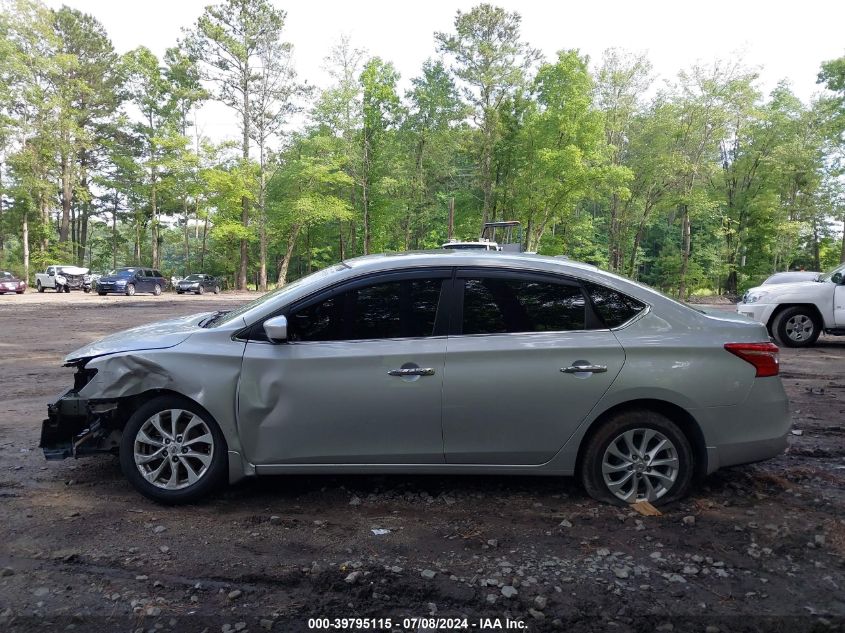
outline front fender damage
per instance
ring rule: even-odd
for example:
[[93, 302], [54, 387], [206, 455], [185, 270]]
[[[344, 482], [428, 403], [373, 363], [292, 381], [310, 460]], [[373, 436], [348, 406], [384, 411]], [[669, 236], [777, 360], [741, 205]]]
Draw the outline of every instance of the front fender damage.
[[128, 397], [152, 390], [166, 389], [172, 385], [172, 378], [166, 370], [156, 363], [145, 358], [126, 354], [92, 359], [83, 359], [67, 364], [78, 368], [74, 376], [74, 386], [48, 405], [48, 418], [43, 421], [40, 445], [47, 460], [55, 460], [101, 453], [117, 453], [122, 428], [129, 414], [126, 405]]

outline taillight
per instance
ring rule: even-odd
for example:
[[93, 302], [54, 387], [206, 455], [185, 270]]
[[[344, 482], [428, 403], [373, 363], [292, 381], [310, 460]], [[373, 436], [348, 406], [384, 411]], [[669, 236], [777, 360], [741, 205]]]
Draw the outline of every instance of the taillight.
[[777, 376], [779, 373], [779, 362], [778, 358], [779, 348], [774, 344], [770, 342], [763, 343], [728, 343], [724, 345], [725, 349], [735, 355], [754, 366], [756, 370], [756, 377], [764, 377]]

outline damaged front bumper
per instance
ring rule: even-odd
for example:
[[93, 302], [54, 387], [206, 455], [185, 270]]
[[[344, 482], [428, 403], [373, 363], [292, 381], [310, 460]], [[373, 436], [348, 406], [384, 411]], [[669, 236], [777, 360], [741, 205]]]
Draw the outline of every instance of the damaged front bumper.
[[48, 418], [43, 421], [39, 447], [43, 450], [46, 460], [56, 460], [102, 453], [117, 453], [119, 445], [118, 417], [119, 401], [94, 401], [79, 397], [78, 392], [94, 374], [80, 366], [75, 377], [75, 385], [48, 405]]

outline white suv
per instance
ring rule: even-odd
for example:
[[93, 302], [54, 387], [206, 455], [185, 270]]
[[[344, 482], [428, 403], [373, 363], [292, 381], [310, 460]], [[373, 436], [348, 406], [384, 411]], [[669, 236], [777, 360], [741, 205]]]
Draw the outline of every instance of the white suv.
[[812, 345], [823, 331], [829, 334], [845, 335], [845, 263], [827, 273], [821, 274], [814, 280], [792, 283], [758, 286], [747, 291], [737, 306], [738, 312], [766, 325], [769, 331], [780, 344], [789, 347], [803, 347]]

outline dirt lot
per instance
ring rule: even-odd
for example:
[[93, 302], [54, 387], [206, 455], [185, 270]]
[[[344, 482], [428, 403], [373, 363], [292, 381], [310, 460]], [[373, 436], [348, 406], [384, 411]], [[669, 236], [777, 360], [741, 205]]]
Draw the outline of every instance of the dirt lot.
[[791, 399], [795, 430], [788, 453], [767, 463], [724, 470], [706, 479], [689, 500], [654, 518], [592, 502], [574, 481], [551, 478], [477, 477], [277, 477], [237, 485], [206, 504], [184, 508], [159, 507], [131, 491], [111, 456], [46, 463], [37, 446], [46, 402], [70, 384], [71, 370], [60, 367], [61, 356], [84, 343], [123, 328], [161, 318], [233, 306], [245, 301], [244, 295], [106, 297], [36, 294], [0, 298], [0, 630], [153, 631], [307, 631], [310, 618], [391, 618], [393, 630], [433, 630], [434, 623], [403, 618], [466, 617], [469, 630], [483, 630], [482, 616], [529, 631], [845, 631], [845, 339], [823, 338], [815, 349], [782, 352], [782, 375]]

